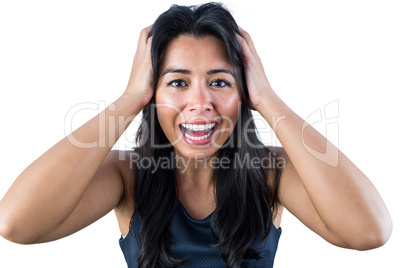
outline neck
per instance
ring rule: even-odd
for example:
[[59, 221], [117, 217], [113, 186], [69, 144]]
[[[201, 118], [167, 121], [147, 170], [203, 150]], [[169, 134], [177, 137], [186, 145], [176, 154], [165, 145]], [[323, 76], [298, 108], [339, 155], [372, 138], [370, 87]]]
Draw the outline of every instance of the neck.
[[214, 183], [213, 179], [214, 169], [211, 160], [213, 158], [199, 158], [201, 159], [187, 158], [182, 156], [178, 157], [177, 155], [176, 160], [176, 168], [175, 170], [176, 180], [179, 190], [186, 191], [186, 189], [190, 189], [202, 192], [209, 191], [213, 189]]

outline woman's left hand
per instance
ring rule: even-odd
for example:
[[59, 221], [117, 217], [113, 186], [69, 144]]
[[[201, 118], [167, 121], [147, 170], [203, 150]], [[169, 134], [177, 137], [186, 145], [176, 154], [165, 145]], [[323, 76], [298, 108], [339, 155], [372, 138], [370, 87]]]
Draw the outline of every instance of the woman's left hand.
[[254, 110], [258, 110], [259, 106], [264, 99], [272, 97], [275, 93], [271, 87], [266, 76], [261, 60], [257, 53], [254, 45], [252, 40], [250, 36], [247, 32], [240, 28], [240, 32], [242, 36], [237, 36], [239, 42], [242, 50], [243, 56], [243, 62], [245, 70], [246, 82], [247, 84], [250, 102], [249, 104], [250, 108]]
[[363, 172], [353, 163], [334, 145], [301, 118], [280, 99], [272, 89], [265, 74], [262, 64], [251, 39], [248, 33], [241, 29], [240, 33], [243, 37], [238, 36], [244, 58], [244, 66], [250, 102], [250, 107], [257, 110], [271, 126], [283, 147], [270, 146], [270, 150], [275, 153], [278, 160], [283, 164], [278, 191], [278, 199], [281, 204], [313, 231], [331, 243], [341, 247], [363, 250], [372, 249], [383, 245], [388, 240], [392, 230], [392, 220], [383, 200], [374, 186]]

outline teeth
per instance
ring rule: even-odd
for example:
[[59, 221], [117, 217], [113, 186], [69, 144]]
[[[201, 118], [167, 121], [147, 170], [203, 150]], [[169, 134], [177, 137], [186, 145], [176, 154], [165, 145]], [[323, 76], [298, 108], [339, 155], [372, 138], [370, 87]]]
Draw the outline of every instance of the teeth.
[[202, 140], [207, 138], [213, 133], [211, 132], [206, 135], [199, 137], [195, 137], [190, 135], [186, 133], [185, 134], [186, 137], [192, 140]]
[[210, 123], [212, 124], [182, 124], [182, 125], [184, 128], [196, 131], [210, 130], [211, 129], [215, 126], [215, 123]]
[[[208, 124], [182, 124], [183, 130], [184, 135], [188, 138], [195, 141], [202, 140], [207, 138], [213, 134], [213, 128], [215, 127], [215, 123], [212, 123]], [[187, 134], [188, 130], [197, 131], [209, 131], [208, 134], [201, 136], [198, 137]]]

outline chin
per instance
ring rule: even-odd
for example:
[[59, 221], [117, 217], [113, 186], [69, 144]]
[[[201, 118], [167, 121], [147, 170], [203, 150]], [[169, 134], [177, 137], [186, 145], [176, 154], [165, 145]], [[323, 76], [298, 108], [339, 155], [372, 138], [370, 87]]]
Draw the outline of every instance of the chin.
[[204, 148], [205, 149], [199, 149], [193, 148], [195, 149], [179, 150], [181, 151], [176, 150], [176, 155], [186, 158], [187, 158], [195, 160], [200, 160], [202, 159], [211, 157], [217, 154], [218, 150], [208, 150]]

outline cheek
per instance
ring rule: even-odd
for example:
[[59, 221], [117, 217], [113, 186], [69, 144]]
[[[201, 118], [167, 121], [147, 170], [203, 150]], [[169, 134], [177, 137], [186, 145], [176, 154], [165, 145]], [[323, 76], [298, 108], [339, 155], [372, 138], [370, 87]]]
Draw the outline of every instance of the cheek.
[[171, 143], [172, 143], [176, 140], [178, 135], [177, 132], [175, 125], [178, 115], [176, 111], [163, 103], [159, 105], [157, 103], [156, 111], [159, 124], [163, 132], [169, 141]]
[[156, 111], [158, 120], [161, 127], [165, 134], [169, 135], [170, 132], [174, 131], [175, 125], [177, 120], [180, 120], [182, 114], [177, 102], [177, 98], [172, 98], [172, 96], [168, 94], [163, 94], [163, 92], [158, 92], [157, 90], [155, 97]]
[[163, 90], [157, 90], [155, 94], [155, 100], [157, 115], [161, 125], [167, 122], [162, 122], [163, 119], [167, 120], [171, 123], [174, 123], [175, 120], [185, 121], [185, 119], [182, 112], [186, 104], [186, 100], [189, 97], [184, 94], [171, 94]]
[[168, 106], [172, 107], [176, 107], [176, 110], [178, 110], [182, 104], [185, 99], [182, 95], [172, 94], [169, 93], [165, 90], [158, 90], [157, 88], [155, 95], [155, 102], [157, 106], [163, 106], [167, 107]]
[[165, 132], [170, 129], [174, 126], [175, 121], [179, 114], [176, 110], [175, 106], [165, 103], [157, 103], [156, 106], [156, 110], [158, 121], [162, 128]]
[[226, 98], [225, 97], [223, 102], [222, 100], [221, 106], [222, 110], [221, 115], [225, 115], [226, 119], [230, 121], [229, 124], [230, 122], [231, 127], [236, 125], [238, 117], [238, 114], [240, 110], [241, 105], [241, 101], [240, 96], [237, 94]]

